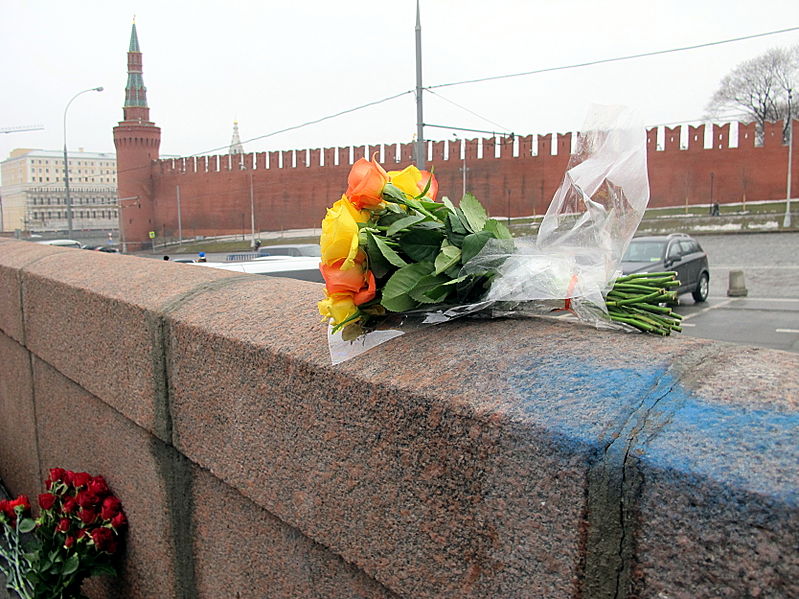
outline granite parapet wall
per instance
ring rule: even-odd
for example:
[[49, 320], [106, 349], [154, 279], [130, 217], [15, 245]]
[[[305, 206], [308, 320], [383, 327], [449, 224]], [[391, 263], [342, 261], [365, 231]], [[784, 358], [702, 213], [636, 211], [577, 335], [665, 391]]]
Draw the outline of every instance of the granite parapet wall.
[[404, 336], [333, 368], [315, 308], [321, 285], [231, 273], [167, 262], [0, 240], [0, 475], [13, 492], [36, 493], [47, 468], [55, 465], [104, 474], [125, 505], [131, 523], [122, 576], [87, 588], [90, 597], [321, 597], [408, 598], [793, 597], [799, 595], [799, 475], [799, 355], [678, 337], [664, 339], [607, 332], [540, 319], [457, 322]]

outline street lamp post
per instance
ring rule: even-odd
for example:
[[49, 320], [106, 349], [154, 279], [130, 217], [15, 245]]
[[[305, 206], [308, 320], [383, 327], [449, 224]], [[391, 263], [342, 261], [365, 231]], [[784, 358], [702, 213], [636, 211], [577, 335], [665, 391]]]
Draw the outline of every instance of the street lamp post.
[[64, 175], [66, 202], [67, 219], [68, 229], [68, 237], [72, 237], [73, 230], [72, 207], [69, 185], [68, 159], [67, 144], [67, 132], [66, 128], [67, 120], [67, 113], [70, 105], [78, 96], [91, 91], [101, 92], [104, 88], [101, 86], [92, 88], [79, 92], [72, 97], [67, 104], [64, 111], [63, 124], [64, 144], [63, 148], [64, 158]]
[[787, 228], [791, 227], [791, 195], [792, 157], [793, 141], [792, 137], [793, 125], [792, 123], [793, 119], [791, 109], [792, 89], [788, 89], [788, 113], [787, 117], [788, 123], [788, 161], [787, 170], [786, 193], [786, 212], [784, 218], [783, 227]]

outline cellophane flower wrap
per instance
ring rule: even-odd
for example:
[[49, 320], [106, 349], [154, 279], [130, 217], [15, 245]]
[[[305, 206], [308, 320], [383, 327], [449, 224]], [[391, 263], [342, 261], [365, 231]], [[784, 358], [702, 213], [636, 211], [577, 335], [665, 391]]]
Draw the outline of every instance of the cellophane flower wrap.
[[467, 315], [495, 316], [499, 315], [568, 313], [596, 327], [635, 329], [665, 335], [676, 329], [679, 317], [662, 304], [676, 301], [674, 272], [618, 278], [621, 259], [642, 218], [649, 199], [645, 128], [631, 111], [620, 107], [593, 107], [579, 137], [565, 175], [534, 238], [513, 238], [506, 226], [488, 216], [478, 200], [467, 193], [456, 206], [445, 197], [437, 201], [438, 185], [434, 174], [411, 167], [387, 172], [374, 160], [358, 160], [350, 173], [346, 193], [329, 209], [321, 227], [322, 272], [327, 286], [318, 310], [330, 324], [329, 345], [334, 365], [419, 326], [436, 324]]
[[45, 482], [46, 492], [37, 496], [41, 514], [36, 519], [32, 518], [30, 501], [25, 494], [11, 500], [0, 501], [0, 526], [3, 536], [0, 546], [0, 571], [5, 575], [7, 588], [23, 599], [57, 598], [62, 599], [81, 598], [81, 584], [88, 576], [116, 574], [112, 559], [121, 547], [121, 537], [127, 526], [127, 520], [120, 501], [112, 492], [103, 477], [52, 467]]

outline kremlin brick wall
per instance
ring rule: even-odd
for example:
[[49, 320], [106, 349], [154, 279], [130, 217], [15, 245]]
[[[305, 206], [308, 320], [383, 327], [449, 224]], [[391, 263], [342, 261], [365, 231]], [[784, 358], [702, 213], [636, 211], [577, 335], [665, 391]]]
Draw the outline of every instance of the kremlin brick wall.
[[[161, 240], [178, 237], [178, 193], [183, 238], [251, 232], [250, 205], [254, 204], [256, 231], [319, 227], [325, 208], [342, 196], [352, 161], [375, 154], [387, 170], [399, 169], [413, 162], [413, 143], [392, 145], [264, 152], [238, 155], [205, 156], [154, 161], [150, 169], [136, 169], [120, 180], [135, 178], [152, 192], [152, 217], [146, 226]], [[647, 136], [651, 196], [650, 207], [785, 199], [788, 146], [782, 142], [782, 123], [767, 123], [762, 144], [756, 144], [755, 125], [738, 124], [737, 147], [730, 147], [730, 125], [712, 125], [712, 147], [706, 147], [705, 126], [688, 127], [681, 137], [680, 126], [661, 130], [662, 147], [658, 143], [658, 128], [650, 129]], [[440, 184], [440, 194], [456, 199], [462, 196], [464, 161], [467, 169], [466, 189], [477, 196], [493, 216], [526, 216], [543, 214], [562, 180], [572, 146], [572, 134], [522, 136], [514, 140], [487, 139], [430, 143], [432, 158], [427, 165], [433, 167]], [[466, 144], [466, 160], [461, 158], [460, 143]], [[129, 243], [139, 237], [132, 226]], [[794, 121], [794, 141], [799, 137], [799, 127]], [[793, 177], [799, 183], [799, 170], [794, 166]]]

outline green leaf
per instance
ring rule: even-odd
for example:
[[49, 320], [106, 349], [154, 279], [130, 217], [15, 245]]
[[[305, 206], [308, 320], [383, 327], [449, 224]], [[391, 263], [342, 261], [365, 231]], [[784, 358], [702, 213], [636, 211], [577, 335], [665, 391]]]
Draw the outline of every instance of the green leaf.
[[382, 196], [390, 201], [396, 202], [405, 203], [406, 197], [404, 193], [400, 189], [393, 185], [389, 183], [383, 187]]
[[116, 568], [112, 565], [107, 563], [101, 563], [93, 566], [90, 571], [90, 576], [116, 576], [117, 572]]
[[374, 238], [372, 235], [367, 235], [367, 241], [365, 249], [368, 259], [368, 267], [379, 280], [392, 270], [392, 265], [383, 255]]
[[371, 233], [367, 234], [372, 238], [383, 257], [394, 266], [401, 267], [408, 264], [389, 246], [385, 242], [382, 238]]
[[469, 228], [474, 234], [482, 231], [488, 218], [487, 214], [484, 208], [473, 195], [468, 193], [462, 197], [459, 207], [466, 219]]
[[462, 250], [461, 263], [465, 264], [480, 252], [488, 241], [490, 239], [494, 238], [492, 233], [485, 231], [480, 231], [482, 232], [468, 235], [464, 238]]
[[450, 213], [447, 217], [445, 227], [447, 238], [450, 243], [458, 247], [462, 247], [464, 237], [469, 233], [456, 213]]
[[442, 204], [451, 212], [451, 213], [456, 214], [456, 208], [449, 198], [446, 196], [442, 197]]
[[488, 219], [485, 224], [483, 230], [492, 233], [495, 238], [500, 239], [512, 239], [512, 236], [508, 228], [502, 222], [492, 219]]
[[427, 275], [420, 280], [409, 293], [411, 298], [421, 303], [439, 303], [444, 301], [452, 289], [445, 284], [450, 280], [446, 277], [431, 275]]
[[419, 222], [425, 219], [425, 217], [421, 215], [409, 215], [402, 218], [398, 219], [390, 225], [386, 233], [389, 238], [395, 235], [400, 231], [409, 227], [414, 224]]
[[435, 270], [434, 274], [438, 275], [444, 272], [451, 267], [459, 262], [461, 254], [461, 250], [457, 247], [453, 245], [447, 245], [443, 247], [435, 260]]
[[65, 577], [77, 571], [79, 564], [79, 558], [77, 554], [73, 554], [65, 561], [62, 573]]
[[441, 231], [428, 229], [414, 229], [400, 237], [399, 242], [402, 249], [410, 258], [416, 262], [433, 262], [438, 254], [445, 236]]
[[36, 526], [35, 521], [29, 518], [25, 518], [20, 520], [18, 524], [18, 528], [19, 532], [24, 534], [32, 531]]
[[421, 279], [433, 272], [433, 265], [429, 263], [407, 265], [397, 270], [386, 283], [382, 291], [381, 304], [388, 310], [394, 312], [403, 312], [417, 307], [418, 302], [410, 297], [409, 293]]

